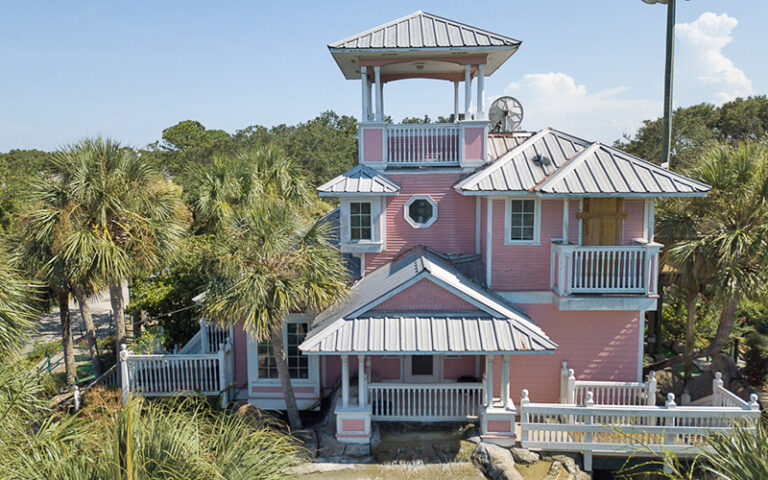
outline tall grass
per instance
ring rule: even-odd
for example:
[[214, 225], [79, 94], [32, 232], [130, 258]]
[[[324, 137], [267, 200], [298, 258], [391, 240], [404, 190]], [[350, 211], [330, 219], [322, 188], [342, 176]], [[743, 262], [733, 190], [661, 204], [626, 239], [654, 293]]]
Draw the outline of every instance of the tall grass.
[[[14, 404], [17, 414], [26, 411], [26, 415], [14, 416], [13, 427], [9, 431], [0, 430], [0, 478], [11, 480], [75, 480], [234, 479], [239, 480], [284, 478], [284, 469], [302, 460], [303, 452], [287, 435], [270, 426], [253, 425], [235, 416], [211, 410], [205, 403], [193, 400], [150, 402], [134, 397], [126, 408], [121, 407], [117, 394], [98, 389], [85, 399], [85, 407], [76, 415], [51, 412], [36, 399], [28, 397]], [[0, 396], [0, 415], [7, 398]]]

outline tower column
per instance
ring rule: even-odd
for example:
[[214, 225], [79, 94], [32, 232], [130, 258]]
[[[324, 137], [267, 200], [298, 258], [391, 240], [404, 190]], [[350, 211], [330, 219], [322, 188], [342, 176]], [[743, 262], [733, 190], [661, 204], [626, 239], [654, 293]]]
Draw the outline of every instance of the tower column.
[[459, 84], [458, 80], [453, 82], [454, 88], [454, 122], [458, 122], [459, 120]]
[[370, 93], [369, 86], [369, 81], [367, 73], [367, 66], [361, 66], [360, 69], [361, 76], [362, 96], [362, 111], [361, 122], [366, 122], [369, 118], [369, 101], [368, 97]]
[[379, 122], [383, 121], [383, 88], [381, 80], [381, 66], [377, 65], [374, 68], [375, 89], [376, 99], [376, 113], [375, 120]]
[[465, 65], [465, 80], [464, 78], [465, 86], [465, 94], [464, 92], [465, 100], [465, 121], [470, 119], [471, 93], [471, 65]]
[[481, 120], [486, 118], [484, 95], [484, 84], [485, 68], [485, 64], [479, 64], [477, 68], [478, 68], [477, 79], [477, 108], [476, 119]]

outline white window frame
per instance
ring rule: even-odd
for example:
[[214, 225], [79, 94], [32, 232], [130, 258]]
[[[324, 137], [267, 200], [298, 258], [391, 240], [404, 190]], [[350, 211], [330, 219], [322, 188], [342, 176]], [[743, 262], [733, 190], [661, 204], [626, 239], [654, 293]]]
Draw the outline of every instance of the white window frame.
[[[341, 251], [351, 253], [376, 253], [382, 251], [385, 243], [383, 205], [386, 200], [386, 197], [370, 196], [356, 196], [342, 198], [340, 202], [340, 231]], [[351, 240], [350, 203], [369, 203], [371, 206], [371, 239]]]
[[[541, 234], [541, 199], [533, 196], [514, 196], [505, 199], [505, 222], [504, 245], [541, 245], [540, 232]], [[525, 200], [534, 201], [534, 236], [532, 240], [511, 240], [511, 206], [512, 200]]]
[[[438, 218], [438, 204], [428, 195], [413, 195], [404, 205], [404, 218], [414, 229], [425, 229], [431, 227], [435, 223]], [[411, 219], [409, 213], [409, 208], [416, 200], [425, 200], [432, 205], [433, 214], [429, 221], [423, 224], [418, 223]]]
[[444, 356], [432, 352], [433, 368], [433, 375], [411, 375], [412, 367], [412, 358], [417, 355], [406, 355], [404, 358], [405, 361], [400, 363], [404, 364], [404, 371], [402, 376], [405, 382], [442, 383], [443, 371], [443, 364]]
[[[261, 385], [268, 384], [280, 385], [280, 381], [279, 377], [272, 378], [266, 377], [259, 377], [258, 364], [258, 340], [248, 334], [247, 344], [249, 391], [250, 395], [250, 385], [256, 383]], [[318, 383], [319, 366], [317, 356], [303, 354], [308, 357], [308, 378], [291, 378], [291, 385], [314, 385]], [[312, 315], [300, 314], [290, 314], [283, 324], [283, 335], [284, 347], [287, 356], [287, 324], [292, 323], [307, 323], [309, 328], [312, 322]]]
[[[363, 241], [370, 241], [374, 240], [374, 227], [373, 202], [369, 201], [349, 201], [350, 211], [349, 216], [350, 222], [348, 228], [348, 232], [350, 239], [350, 241], [354, 241], [358, 242]], [[351, 210], [351, 204], [368, 205], [369, 207], [369, 214], [368, 212], [369, 224], [368, 228], [370, 231], [370, 238], [364, 238], [352, 239], [352, 232], [353, 228], [351, 220], [353, 214]], [[364, 218], [364, 214], [362, 212], [357, 214], [361, 219]], [[361, 225], [357, 227], [362, 230], [366, 226]]]

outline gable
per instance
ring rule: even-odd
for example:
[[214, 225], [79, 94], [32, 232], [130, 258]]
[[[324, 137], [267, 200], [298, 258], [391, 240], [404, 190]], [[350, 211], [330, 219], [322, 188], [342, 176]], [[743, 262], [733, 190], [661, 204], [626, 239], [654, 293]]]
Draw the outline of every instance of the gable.
[[371, 311], [464, 311], [477, 310], [477, 307], [435, 283], [427, 279], [422, 279], [404, 290], [385, 300], [381, 303], [375, 306]]

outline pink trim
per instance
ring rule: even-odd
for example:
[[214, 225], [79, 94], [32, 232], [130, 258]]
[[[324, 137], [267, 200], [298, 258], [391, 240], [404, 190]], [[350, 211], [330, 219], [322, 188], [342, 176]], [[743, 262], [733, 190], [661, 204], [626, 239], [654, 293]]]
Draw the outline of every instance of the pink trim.
[[488, 431], [495, 432], [512, 432], [512, 422], [505, 420], [487, 420], [487, 427]]
[[425, 56], [388, 58], [364, 59], [359, 60], [360, 66], [383, 66], [401, 63], [408, 63], [424, 61], [434, 61], [452, 63], [462, 65], [471, 64], [469, 65], [485, 64], [487, 60], [487, 55], [474, 55], [472, 56], [458, 56], [454, 57], [448, 56]]
[[[282, 387], [264, 386], [252, 386], [252, 392], [257, 393], [261, 392], [264, 393], [282, 393]], [[314, 387], [293, 387], [294, 393], [314, 393], [315, 391]]]
[[365, 420], [361, 419], [342, 419], [341, 424], [342, 430], [346, 432], [353, 431], [365, 431]]
[[371, 436], [368, 434], [343, 434], [337, 433], [335, 438], [368, 438]]
[[364, 161], [369, 162], [383, 162], [383, 146], [382, 148], [383, 129], [379, 128], [365, 128], [363, 132], [364, 154]]

